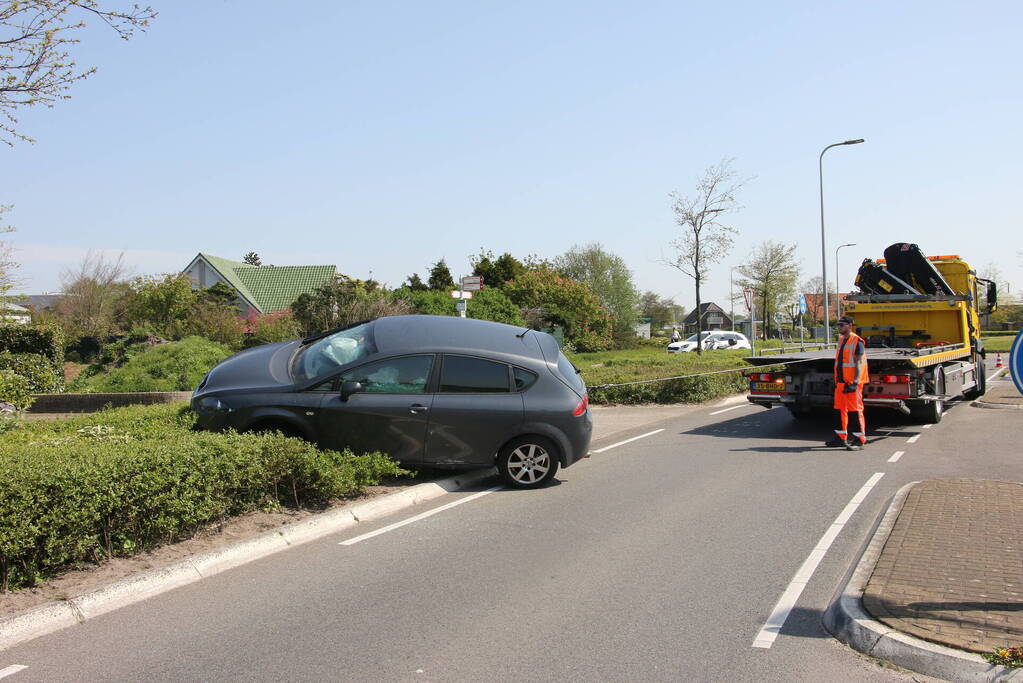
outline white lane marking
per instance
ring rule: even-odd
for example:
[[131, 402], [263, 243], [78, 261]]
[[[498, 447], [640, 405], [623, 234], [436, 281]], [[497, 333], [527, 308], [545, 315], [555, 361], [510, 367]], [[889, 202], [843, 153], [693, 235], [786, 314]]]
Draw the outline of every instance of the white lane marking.
[[662, 428], [616, 443], [597, 450], [591, 451], [592, 454], [598, 454], [619, 446], [656, 434], [665, 430]]
[[504, 486], [498, 486], [471, 495], [441, 506], [404, 520], [347, 540], [338, 544], [348, 546], [415, 522], [451, 508], [471, 501], [498, 490], [502, 490]]
[[921, 434], [917, 434], [907, 439], [907, 444], [911, 444], [914, 443], [920, 438]]
[[904, 451], [896, 451], [888, 460], [888, 462], [892, 462], [893, 463], [898, 461], [900, 457], [904, 454]]
[[11, 675], [28, 668], [27, 666], [23, 665], [12, 665], [0, 670], [0, 679], [4, 678]]
[[921, 427], [924, 429], [928, 429], [934, 426], [932, 425], [934, 424], [926, 424]]
[[749, 407], [753, 404], [749, 404], [745, 405], [738, 405], [731, 407], [719, 410], [709, 413], [709, 415], [715, 415], [741, 408]]
[[775, 606], [770, 616], [753, 641], [753, 647], [766, 649], [771, 647], [805, 587], [833, 542], [851, 516], [884, 474], [879, 472], [874, 474], [849, 502], [822, 537], [799, 569]]

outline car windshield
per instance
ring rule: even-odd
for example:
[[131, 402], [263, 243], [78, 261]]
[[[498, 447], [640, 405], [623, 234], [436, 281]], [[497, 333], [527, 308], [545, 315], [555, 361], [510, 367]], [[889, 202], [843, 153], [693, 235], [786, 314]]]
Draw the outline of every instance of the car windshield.
[[337, 368], [369, 355], [375, 351], [371, 341], [370, 327], [371, 323], [363, 324], [344, 329], [315, 341], [302, 350], [294, 362], [293, 371], [296, 381], [300, 382], [322, 376]]
[[[686, 339], [686, 341], [696, 342], [698, 338], [698, 334], [695, 334]], [[711, 332], [707, 331], [703, 331], [705, 332], [699, 333], [701, 334], [703, 338], [705, 338], [711, 334]]]

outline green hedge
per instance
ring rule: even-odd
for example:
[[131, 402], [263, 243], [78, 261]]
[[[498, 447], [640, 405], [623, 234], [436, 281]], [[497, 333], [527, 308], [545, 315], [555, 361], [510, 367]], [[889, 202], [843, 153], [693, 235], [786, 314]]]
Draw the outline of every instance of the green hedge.
[[307, 442], [278, 435], [193, 432], [194, 415], [180, 404], [123, 408], [65, 420], [28, 423], [24, 428], [7, 432], [0, 444], [0, 590], [29, 586], [63, 568], [115, 556], [129, 555], [189, 536], [204, 525], [250, 510], [276, 508], [282, 505], [310, 506], [353, 495], [384, 477], [409, 474], [379, 452], [357, 456], [349, 452], [322, 451]]
[[[28, 380], [24, 377], [10, 370], [0, 369], [0, 402], [6, 402], [12, 404], [15, 410], [20, 412], [26, 410], [33, 401]], [[3, 423], [0, 427], [0, 434], [12, 423], [7, 421], [10, 417], [5, 415]]]
[[11, 353], [4, 351], [0, 351], [0, 370], [9, 370], [25, 378], [31, 393], [52, 393], [64, 391], [63, 370], [58, 373], [50, 359], [40, 354], [26, 353]]
[[64, 358], [64, 337], [60, 328], [50, 325], [18, 325], [9, 324], [0, 326], [0, 351], [4, 351], [14, 354], [38, 354], [46, 357], [52, 364], [55, 370], [62, 373]]
[[[590, 401], [595, 404], [678, 403], [695, 403], [744, 391], [749, 387], [740, 370], [750, 366], [742, 359], [750, 351], [708, 351], [700, 356], [694, 353], [669, 354], [662, 348], [640, 348], [640, 349], [568, 355], [578, 368], [589, 389]], [[625, 383], [703, 373], [731, 369], [735, 372], [614, 387], [599, 388], [600, 385]]]

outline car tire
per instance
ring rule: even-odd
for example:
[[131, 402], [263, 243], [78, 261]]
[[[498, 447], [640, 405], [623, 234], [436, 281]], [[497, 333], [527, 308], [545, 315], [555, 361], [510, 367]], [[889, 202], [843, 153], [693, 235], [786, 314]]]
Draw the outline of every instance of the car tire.
[[537, 488], [546, 484], [553, 478], [559, 467], [559, 454], [555, 445], [547, 438], [536, 436], [528, 436], [515, 439], [504, 446], [499, 453], [496, 464], [500, 474], [507, 485], [516, 488], [526, 489]]

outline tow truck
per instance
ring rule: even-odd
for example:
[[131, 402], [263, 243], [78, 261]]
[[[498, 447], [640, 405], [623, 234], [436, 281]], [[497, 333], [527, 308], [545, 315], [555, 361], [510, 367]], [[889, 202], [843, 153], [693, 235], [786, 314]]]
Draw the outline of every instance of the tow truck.
[[[982, 395], [986, 388], [984, 343], [981, 335], [979, 285], [986, 285], [986, 313], [997, 309], [996, 283], [977, 277], [976, 271], [958, 255], [925, 256], [916, 244], [896, 243], [884, 251], [885, 258], [874, 261], [865, 258], [854, 281], [859, 293], [848, 296], [845, 309], [854, 320], [855, 331], [866, 341], [869, 381], [863, 388], [864, 407], [893, 409], [922, 422], [939, 423], [948, 401], [960, 398], [974, 399]], [[743, 372], [749, 380], [749, 402], [765, 407], [784, 406], [798, 419], [832, 407], [834, 387], [834, 349], [748, 357], [747, 362], [760, 367]]]

